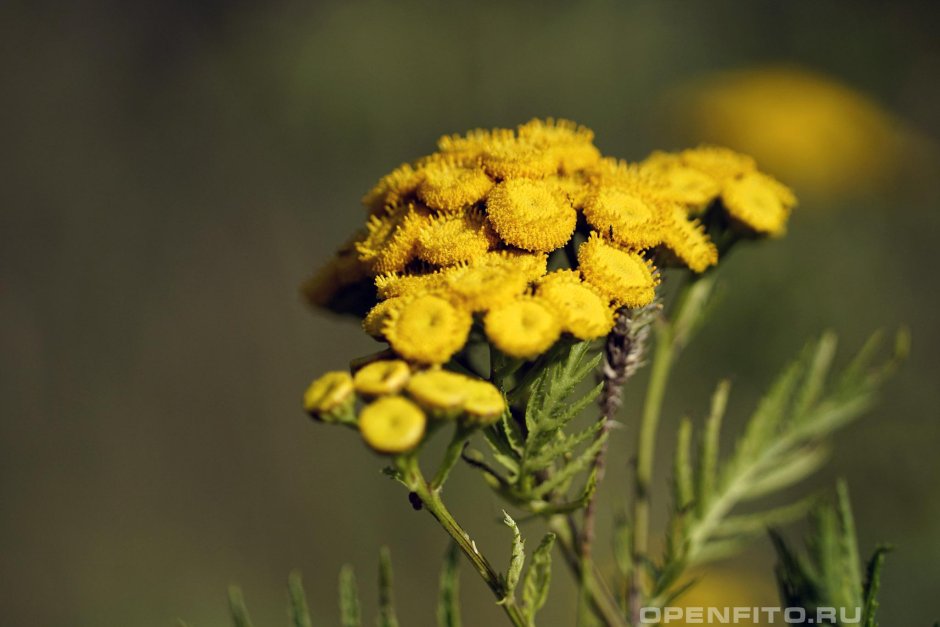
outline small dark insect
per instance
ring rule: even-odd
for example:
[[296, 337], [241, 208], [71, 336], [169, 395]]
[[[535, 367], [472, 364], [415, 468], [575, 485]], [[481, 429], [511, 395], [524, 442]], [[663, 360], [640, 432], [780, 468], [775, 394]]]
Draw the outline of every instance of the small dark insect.
[[423, 506], [422, 502], [416, 492], [410, 492], [408, 496], [409, 501], [412, 506], [416, 511], [420, 511]]

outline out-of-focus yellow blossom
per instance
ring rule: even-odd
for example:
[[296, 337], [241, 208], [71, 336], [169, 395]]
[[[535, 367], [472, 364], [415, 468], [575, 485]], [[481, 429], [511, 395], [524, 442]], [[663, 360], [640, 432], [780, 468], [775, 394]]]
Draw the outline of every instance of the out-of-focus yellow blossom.
[[398, 454], [407, 452], [415, 448], [421, 441], [425, 432], [427, 420], [423, 411], [411, 401], [400, 396], [384, 396], [364, 407], [360, 413], [358, 423], [360, 432], [367, 445], [377, 452], [388, 454]]
[[482, 256], [498, 243], [498, 239], [487, 222], [485, 216], [479, 210], [472, 210], [461, 214], [436, 216], [421, 230], [417, 242], [417, 256], [421, 259], [437, 266], [450, 266], [463, 262], [467, 262]]
[[351, 409], [354, 398], [354, 389], [353, 380], [349, 372], [339, 371], [329, 371], [311, 383], [304, 394], [304, 409], [314, 417], [323, 420], [327, 420]]
[[415, 362], [427, 364], [441, 364], [449, 360], [465, 343], [472, 324], [472, 319], [469, 313], [456, 307], [446, 300], [438, 296], [428, 294], [415, 297], [402, 305], [391, 310], [383, 329], [384, 335], [395, 352], [407, 359]]
[[441, 369], [430, 369], [415, 374], [408, 383], [407, 392], [415, 401], [430, 411], [435, 412], [447, 412], [461, 407], [467, 397], [468, 384], [473, 380], [461, 374]]
[[678, 153], [678, 158], [681, 165], [697, 170], [709, 176], [721, 185], [756, 170], [756, 163], [752, 157], [739, 153], [727, 148], [715, 146], [702, 146], [697, 148], [687, 149]]
[[430, 164], [423, 170], [424, 176], [416, 191], [417, 195], [427, 206], [440, 211], [457, 213], [481, 201], [495, 183], [480, 167], [467, 166], [448, 160], [441, 160]]
[[509, 356], [526, 359], [534, 357], [544, 352], [554, 344], [561, 332], [561, 325], [558, 317], [551, 306], [545, 300], [534, 297], [520, 297], [489, 311], [484, 318], [484, 326], [487, 337], [495, 347]]
[[778, 591], [772, 576], [766, 576], [762, 571], [759, 576], [745, 570], [736, 570], [726, 567], [716, 567], [697, 571], [692, 574], [696, 583], [669, 604], [675, 607], [683, 608], [687, 611], [691, 608], [701, 608], [702, 624], [730, 622], [746, 627], [766, 627], [779, 621], [768, 622], [751, 614], [744, 618], [734, 619], [733, 612], [735, 607], [754, 608], [779, 607]]
[[827, 196], [855, 195], [876, 189], [891, 181], [910, 149], [908, 133], [900, 122], [867, 95], [831, 77], [799, 68], [771, 66], [709, 75], [679, 88], [678, 94], [672, 94], [674, 126], [684, 135], [727, 145], [755, 156], [761, 165], [805, 193]]
[[791, 208], [797, 201], [791, 190], [772, 178], [759, 172], [751, 172], [727, 184], [722, 192], [721, 198], [724, 206], [731, 217], [754, 231], [778, 237], [784, 233]]
[[337, 301], [338, 295], [348, 288], [364, 281], [369, 277], [368, 267], [359, 260], [356, 244], [367, 236], [365, 230], [361, 230], [340, 247], [333, 258], [306, 281], [301, 287], [301, 292], [306, 300], [313, 306], [327, 308]]
[[466, 415], [467, 421], [475, 424], [484, 425], [491, 424], [505, 412], [506, 408], [505, 399], [498, 389], [491, 383], [480, 380], [468, 380], [465, 389], [465, 397], [462, 404], [462, 408]]
[[535, 252], [549, 252], [563, 245], [570, 239], [575, 227], [577, 215], [567, 196], [548, 182], [521, 178], [508, 180], [497, 185], [487, 198], [487, 214], [500, 238], [507, 244]]
[[362, 325], [364, 330], [371, 336], [375, 338], [384, 338], [386, 324], [390, 319], [392, 312], [405, 305], [408, 301], [407, 297], [399, 296], [395, 296], [383, 301], [379, 301], [367, 314], [363, 320]]
[[672, 255], [679, 263], [698, 273], [704, 272], [708, 268], [718, 262], [718, 249], [705, 233], [701, 224], [696, 220], [689, 220], [684, 209], [678, 206], [672, 208], [671, 223], [671, 228], [664, 229], [664, 244], [666, 251]]
[[[609, 333], [614, 323], [614, 317], [607, 298], [600, 296], [596, 289], [583, 283], [576, 274], [563, 270], [548, 275], [539, 285], [536, 293], [553, 307], [559, 318], [562, 330], [582, 340], [596, 339]], [[561, 275], [558, 279], [551, 275]]]
[[645, 306], [653, 300], [657, 283], [649, 263], [638, 253], [619, 248], [594, 232], [578, 249], [579, 268], [586, 281], [619, 306], [634, 308]]
[[380, 360], [365, 365], [356, 372], [353, 378], [354, 387], [359, 394], [370, 396], [377, 396], [397, 393], [406, 385], [411, 375], [410, 369], [407, 363], [401, 360]]

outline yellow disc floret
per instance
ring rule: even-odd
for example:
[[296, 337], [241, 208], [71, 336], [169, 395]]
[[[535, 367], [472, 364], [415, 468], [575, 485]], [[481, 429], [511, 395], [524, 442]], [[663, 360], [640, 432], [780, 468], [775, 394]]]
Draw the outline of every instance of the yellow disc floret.
[[523, 179], [510, 179], [496, 186], [487, 198], [487, 213], [500, 238], [508, 244], [534, 252], [549, 252], [564, 245], [570, 238], [575, 227], [577, 214], [566, 195], [548, 182]]
[[428, 364], [440, 364], [448, 361], [453, 354], [464, 346], [472, 323], [472, 318], [469, 313], [456, 307], [446, 300], [438, 296], [428, 294], [415, 297], [399, 308], [392, 310], [384, 328], [384, 335], [395, 352], [408, 360]]
[[421, 441], [424, 436], [427, 420], [423, 411], [411, 401], [399, 396], [387, 396], [378, 399], [362, 409], [358, 421], [360, 433], [367, 445], [377, 452], [388, 454], [398, 454], [407, 452], [415, 448]]
[[528, 285], [529, 279], [523, 271], [508, 264], [490, 264], [485, 259], [477, 263], [455, 267], [444, 272], [444, 281], [448, 292], [452, 300], [468, 311], [474, 312], [483, 311], [510, 301], [525, 291]]
[[586, 281], [595, 287], [604, 295], [619, 305], [635, 308], [649, 304], [655, 296], [655, 288], [657, 281], [654, 277], [650, 266], [642, 256], [635, 252], [621, 249], [594, 233], [578, 250], [579, 267]]
[[700, 273], [718, 262], [718, 251], [716, 247], [706, 234], [701, 224], [696, 220], [688, 217], [684, 209], [676, 205], [673, 209], [669, 227], [664, 230], [664, 245], [681, 263], [695, 272]]
[[313, 381], [304, 393], [304, 409], [313, 416], [320, 419], [327, 420], [338, 413], [351, 408], [354, 397], [354, 389], [352, 376], [348, 372], [342, 371], [330, 371]]
[[506, 410], [505, 400], [501, 392], [492, 384], [486, 381], [478, 380], [468, 380], [465, 387], [465, 396], [462, 406], [468, 422], [483, 425], [490, 424], [500, 417]]
[[449, 266], [472, 260], [483, 255], [498, 243], [498, 239], [482, 213], [477, 210], [471, 210], [464, 213], [452, 215], [443, 214], [435, 217], [422, 229], [417, 241], [417, 257], [437, 266]]
[[433, 369], [416, 373], [410, 380], [407, 387], [408, 394], [417, 402], [431, 412], [445, 412], [461, 407], [467, 396], [468, 385], [472, 380], [462, 374], [440, 369]]
[[495, 183], [478, 167], [469, 167], [446, 160], [442, 160], [428, 165], [422, 169], [424, 176], [417, 189], [417, 197], [431, 208], [445, 212], [458, 212], [481, 201]]
[[490, 310], [485, 317], [484, 324], [486, 335], [494, 346], [509, 356], [527, 359], [535, 357], [544, 352], [553, 345], [560, 335], [561, 327], [557, 314], [547, 302], [539, 298], [531, 297], [520, 297], [504, 305]]
[[662, 241], [662, 217], [660, 208], [652, 196], [637, 189], [630, 189], [624, 186], [603, 186], [596, 190], [587, 200], [583, 209], [585, 217], [590, 224], [600, 231], [607, 233], [618, 243], [635, 248], [647, 248], [655, 246]]
[[583, 283], [578, 279], [559, 278], [552, 280], [549, 276], [538, 286], [537, 295], [552, 305], [560, 319], [562, 330], [582, 340], [594, 339], [609, 334], [614, 322], [613, 314], [607, 298], [601, 297], [595, 289]]
[[782, 235], [785, 231], [791, 208], [795, 205], [796, 199], [791, 190], [771, 177], [758, 172], [751, 172], [727, 184], [722, 192], [722, 204], [732, 218], [746, 227], [758, 233], [774, 236]]
[[354, 387], [359, 394], [370, 396], [377, 396], [397, 393], [406, 385], [411, 375], [410, 369], [406, 362], [399, 360], [379, 360], [364, 366], [356, 372], [353, 378]]

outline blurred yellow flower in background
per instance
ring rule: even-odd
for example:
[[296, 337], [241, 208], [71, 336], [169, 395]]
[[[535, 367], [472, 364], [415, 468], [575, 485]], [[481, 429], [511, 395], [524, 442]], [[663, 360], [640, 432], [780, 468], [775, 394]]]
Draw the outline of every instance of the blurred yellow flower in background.
[[[772, 577], [756, 576], [745, 569], [726, 567], [721, 567], [695, 573], [698, 582], [669, 605], [680, 608], [703, 608], [706, 617], [710, 608], [716, 608], [719, 612], [725, 608], [743, 608], [780, 607], [780, 602]], [[758, 627], [766, 624], [765, 614], [760, 614], [759, 620], [739, 619], [734, 624], [749, 627]], [[777, 621], [782, 622], [781, 616], [777, 615]]]
[[857, 194], [881, 188], [893, 180], [900, 160], [905, 151], [906, 134], [901, 123], [863, 93], [822, 74], [789, 67], [768, 67], [758, 69], [724, 72], [697, 79], [680, 87], [669, 99], [676, 104], [670, 109], [685, 139], [719, 143], [754, 156], [764, 170], [770, 170], [801, 192], [830, 197]]

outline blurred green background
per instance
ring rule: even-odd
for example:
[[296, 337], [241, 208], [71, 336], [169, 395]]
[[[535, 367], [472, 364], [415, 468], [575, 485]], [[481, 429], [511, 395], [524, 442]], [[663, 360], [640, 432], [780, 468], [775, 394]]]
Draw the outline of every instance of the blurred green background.
[[[311, 424], [300, 411], [300, 395], [311, 377], [377, 347], [352, 322], [307, 311], [296, 287], [364, 217], [357, 200], [378, 177], [399, 163], [432, 151], [437, 136], [478, 126], [513, 125], [535, 116], [565, 116], [594, 128], [601, 151], [631, 159], [708, 140], [755, 151], [766, 168], [796, 187], [802, 201], [787, 238], [738, 252], [723, 265], [727, 297], [680, 367], [667, 408], [666, 434], [685, 411], [700, 417], [715, 379], [733, 374], [738, 417], [775, 372], [812, 335], [830, 327], [840, 331], [845, 351], [855, 349], [872, 329], [909, 325], [915, 351], [875, 412], [840, 435], [831, 465], [811, 484], [826, 488], [841, 474], [851, 482], [863, 552], [879, 541], [894, 542], [883, 587], [882, 625], [926, 626], [940, 617], [940, 486], [937, 294], [940, 104], [938, 10], [926, 2], [642, 2], [441, 4], [429, 2], [174, 2], [157, 3], [5, 2], [0, 7], [3, 183], [0, 190], [0, 613], [4, 626], [167, 626], [180, 616], [196, 627], [226, 625], [225, 589], [234, 580], [243, 585], [258, 626], [284, 624], [285, 580], [292, 567], [303, 569], [321, 625], [336, 624], [335, 581], [341, 563], [353, 563], [371, 600], [378, 545], [389, 544], [397, 565], [397, 591], [403, 624], [432, 625], [438, 564], [447, 542], [428, 515], [411, 511], [401, 490], [378, 473], [383, 463], [348, 432]], [[449, 488], [447, 496], [486, 552], [508, 556], [508, 534], [496, 521], [502, 506], [466, 471]], [[713, 573], [711, 600], [772, 596], [771, 555], [765, 543]], [[602, 494], [601, 519], [613, 517], [628, 473], [632, 418], [626, 411], [611, 448], [612, 470]], [[500, 621], [486, 589], [467, 570], [465, 625]], [[544, 625], [573, 625], [571, 582], [560, 566]], [[782, 74], [797, 79], [754, 88], [784, 109], [768, 122], [747, 106], [749, 78]], [[767, 132], [780, 140], [747, 144]], [[635, 402], [642, 380], [626, 393]]]

